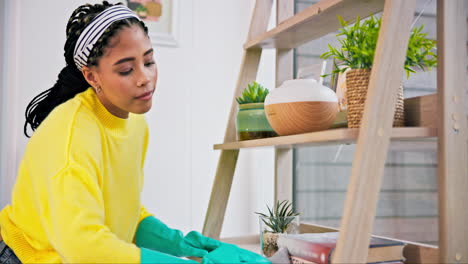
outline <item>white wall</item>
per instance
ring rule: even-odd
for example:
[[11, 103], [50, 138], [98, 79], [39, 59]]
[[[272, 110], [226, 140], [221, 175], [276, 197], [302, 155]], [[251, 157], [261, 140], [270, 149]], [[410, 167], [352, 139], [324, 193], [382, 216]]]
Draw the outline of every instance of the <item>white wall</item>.
[[[179, 0], [179, 47], [154, 47], [160, 74], [153, 108], [147, 115], [151, 135], [145, 170], [146, 175], [143, 201], [148, 209], [171, 226], [186, 231], [194, 229], [201, 231], [220, 152], [212, 150], [213, 144], [222, 142], [243, 51], [242, 46], [246, 38], [254, 1], [222, 0]], [[99, 1], [67, 0], [0, 0], [9, 2], [10, 8], [16, 8], [16, 14], [9, 21], [8, 27], [18, 27], [17, 41], [3, 39], [14, 61], [2, 60], [8, 67], [18, 65], [8, 86], [2, 83], [2, 96], [9, 91], [17, 91], [17, 96], [12, 96], [8, 102], [3, 102], [3, 107], [14, 111], [9, 127], [2, 127], [2, 138], [14, 135], [10, 143], [16, 147], [6, 151], [2, 144], [2, 154], [12, 158], [8, 161], [16, 171], [27, 141], [23, 135], [24, 111], [27, 104], [35, 95], [53, 85], [60, 70], [64, 66], [63, 51], [66, 23], [73, 9], [82, 3]], [[256, 233], [258, 228], [254, 211], [264, 210], [266, 202], [271, 203], [273, 196], [273, 151], [269, 149], [241, 151], [222, 236], [232, 236]], [[270, 50], [264, 57], [258, 79], [268, 87], [273, 87], [274, 55]], [[1, 206], [8, 202], [5, 197], [11, 187], [11, 181], [2, 180], [12, 178], [12, 173], [1, 170]], [[12, 23], [16, 19], [20, 23]]]
[[[0, 1], [0, 54], [0, 58], [2, 58], [0, 62], [0, 88], [6, 87], [5, 72], [6, 65], [5, 54], [6, 54], [5, 49], [6, 49], [4, 41], [6, 35], [5, 30], [6, 32], [6, 5], [5, 1]], [[4, 153], [0, 151], [0, 170], [2, 170], [5, 158], [4, 157]], [[0, 193], [0, 208], [3, 204], [1, 203], [4, 199], [5, 194], [3, 190]], [[0, 112], [3, 112], [5, 104], [3, 102], [5, 101], [0, 98]], [[0, 118], [0, 132], [4, 128], [5, 124]], [[6, 179], [0, 178], [0, 186], [5, 185]], [[0, 138], [0, 147], [4, 146], [2, 136]], [[0, 175], [4, 175], [1, 172]]]
[[0, 207], [3, 207], [9, 199], [11, 192], [11, 187], [14, 183], [17, 165], [16, 158], [16, 143], [17, 113], [16, 113], [17, 77], [18, 72], [17, 53], [18, 49], [15, 43], [18, 43], [20, 22], [17, 15], [19, 11], [17, 2], [2, 0], [0, 8], [0, 26], [1, 30], [0, 39], [1, 44], [0, 55], [0, 63], [1, 67], [0, 72], [0, 143]]

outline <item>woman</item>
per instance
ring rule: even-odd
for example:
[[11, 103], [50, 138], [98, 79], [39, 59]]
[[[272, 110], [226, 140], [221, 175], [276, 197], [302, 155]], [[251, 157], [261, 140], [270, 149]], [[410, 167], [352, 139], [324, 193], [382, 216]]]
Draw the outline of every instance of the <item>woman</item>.
[[67, 24], [65, 50], [66, 67], [61, 71], [55, 86], [33, 98], [26, 110], [25, 135], [29, 125], [35, 132], [29, 141], [21, 163], [12, 196], [12, 203], [4, 208], [0, 214], [1, 234], [4, 240], [0, 244], [0, 263], [197, 263], [177, 256], [200, 257], [203, 263], [269, 263], [263, 257], [230, 244], [222, 243], [193, 231], [185, 236], [178, 230], [171, 229], [146, 211], [140, 202], [143, 179], [143, 168], [148, 140], [148, 129], [143, 114], [150, 110], [157, 80], [157, 70], [146, 26], [131, 10], [121, 4], [113, 5], [105, 1], [101, 4], [80, 6], [73, 13]]

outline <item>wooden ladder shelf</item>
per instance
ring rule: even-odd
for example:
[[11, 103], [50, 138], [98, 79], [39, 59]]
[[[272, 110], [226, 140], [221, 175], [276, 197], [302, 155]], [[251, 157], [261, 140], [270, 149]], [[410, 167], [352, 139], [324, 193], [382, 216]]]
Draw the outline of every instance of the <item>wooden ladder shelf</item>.
[[[277, 0], [277, 27], [267, 31], [273, 0], [256, 0], [242, 62], [223, 143], [213, 146], [221, 151], [203, 230], [204, 235], [216, 238], [220, 235], [238, 156], [240, 148], [275, 146], [275, 199], [292, 199], [292, 148], [297, 145], [312, 145], [356, 142], [356, 149], [340, 227], [340, 235], [332, 263], [365, 263], [376, 211], [386, 157], [391, 140], [420, 140], [431, 138], [438, 138], [439, 220], [439, 247], [409, 242], [404, 253], [408, 263], [468, 263], [468, 213], [464, 208], [468, 201], [468, 145], [467, 122], [464, 117], [466, 56], [466, 20], [464, 12], [464, 0], [437, 0], [438, 64], [437, 75], [439, 118], [437, 129], [421, 127], [392, 128], [394, 112], [387, 109], [395, 109], [397, 90], [401, 81], [409, 34], [417, 0], [322, 0], [294, 16], [292, 0]], [[237, 142], [235, 128], [236, 98], [248, 83], [255, 81], [263, 48], [275, 48], [277, 53], [276, 70], [276, 85], [293, 78], [292, 49], [306, 42], [336, 31], [340, 26], [336, 18], [338, 14], [349, 22], [359, 16], [363, 18], [383, 10], [382, 23], [373, 64], [365, 107], [360, 129], [337, 129], [305, 134]], [[301, 232], [324, 232], [334, 230], [326, 227], [302, 224]]]

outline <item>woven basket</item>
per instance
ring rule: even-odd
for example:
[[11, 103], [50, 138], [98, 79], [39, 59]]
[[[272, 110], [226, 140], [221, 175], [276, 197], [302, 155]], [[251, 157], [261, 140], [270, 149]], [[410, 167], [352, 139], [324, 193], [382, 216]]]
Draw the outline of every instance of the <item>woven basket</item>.
[[[364, 105], [366, 97], [371, 71], [370, 69], [352, 69], [346, 73], [346, 84], [347, 90], [346, 94], [347, 100], [347, 112], [348, 128], [359, 128], [361, 120], [364, 110]], [[400, 126], [404, 126], [404, 105], [403, 88], [400, 84], [398, 95], [394, 119], [393, 126], [397, 127]]]

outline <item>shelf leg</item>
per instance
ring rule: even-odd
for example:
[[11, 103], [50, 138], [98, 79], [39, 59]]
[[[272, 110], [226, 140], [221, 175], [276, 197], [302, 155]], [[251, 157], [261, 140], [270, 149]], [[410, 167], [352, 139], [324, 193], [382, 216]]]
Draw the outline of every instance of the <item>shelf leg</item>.
[[439, 216], [439, 235], [440, 263], [468, 263], [468, 212], [466, 208], [468, 201], [468, 142], [466, 111], [465, 107], [467, 102], [466, 94], [467, 82], [466, 75], [467, 59], [467, 37], [466, 33], [467, 25], [466, 0], [458, 0], [442, 1], [438, 0], [437, 5], [437, 49], [438, 59], [437, 76], [439, 116], [438, 121], [438, 160]]
[[[222, 150], [218, 164], [215, 179], [212, 190], [203, 228], [203, 234], [213, 238], [219, 239], [224, 219], [226, 209], [239, 152], [239, 150]], [[244, 51], [242, 62], [232, 102], [227, 126], [224, 139], [224, 142], [232, 142], [236, 140], [236, 135], [235, 120], [237, 109], [237, 102], [235, 98], [241, 95], [242, 91], [250, 83], [256, 79], [259, 64], [262, 51], [261, 49], [254, 49]], [[248, 40], [263, 33], [267, 30], [268, 23], [273, 3], [273, 0], [257, 0], [252, 15], [248, 36]]]
[[416, 4], [416, 0], [390, 0], [385, 1], [382, 19], [382, 25], [380, 31], [372, 68], [363, 117], [361, 123], [348, 189], [346, 197], [337, 248], [332, 259], [332, 263], [366, 263], [370, 238], [373, 227], [377, 203], [382, 181], [384, 167], [389, 145], [398, 89], [401, 83], [403, 74], [403, 67], [413, 18]]
[[[274, 201], [278, 201], [287, 200], [293, 202], [293, 147], [289, 148], [275, 148], [275, 180]], [[294, 51], [291, 49], [278, 49], [276, 52], [275, 74], [276, 78], [274, 86], [279, 87], [283, 82], [294, 78], [294, 59], [293, 61]], [[276, 5], [276, 20], [278, 25], [289, 18], [294, 15], [294, 0], [277, 0]]]
[[203, 234], [212, 238], [219, 239], [229, 196], [239, 152], [239, 150], [222, 150], [218, 165], [213, 187], [203, 229]]
[[293, 202], [293, 148], [283, 149], [276, 148], [275, 151], [275, 195], [274, 200], [277, 201], [287, 200]]

